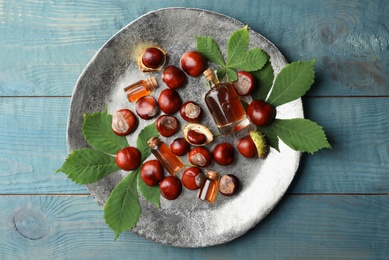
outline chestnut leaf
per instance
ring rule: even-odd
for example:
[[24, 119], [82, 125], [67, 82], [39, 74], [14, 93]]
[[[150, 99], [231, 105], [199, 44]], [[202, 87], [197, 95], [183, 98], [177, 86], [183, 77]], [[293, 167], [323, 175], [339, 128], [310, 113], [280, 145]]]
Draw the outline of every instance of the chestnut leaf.
[[246, 51], [248, 50], [249, 44], [249, 40], [250, 40], [248, 32], [248, 26], [245, 26], [244, 28], [234, 31], [231, 35], [228, 40], [227, 47], [227, 63], [226, 61], [227, 66], [230, 66], [230, 64], [235, 62], [236, 60], [240, 59], [241, 56], [245, 55]]
[[120, 170], [115, 161], [115, 157], [97, 150], [92, 149], [88, 148], [82, 148], [72, 152], [68, 157], [62, 166], [62, 167], [57, 170], [56, 173], [61, 172], [65, 173], [70, 179], [76, 183], [81, 184], [89, 184], [95, 182], [112, 173]]
[[227, 67], [250, 72], [258, 70], [262, 68], [266, 63], [269, 59], [269, 58], [268, 54], [261, 49], [259, 48], [252, 48], [244, 53], [236, 59], [227, 64]]
[[156, 122], [155, 122], [151, 124], [142, 129], [139, 134], [136, 145], [137, 145], [137, 149], [141, 152], [142, 156], [142, 162], [151, 154], [151, 150], [147, 143], [148, 140], [152, 137], [159, 137], [159, 133], [157, 129], [156, 128]]
[[87, 143], [96, 149], [110, 154], [116, 154], [120, 150], [124, 148], [129, 146], [126, 138], [117, 135], [112, 131], [111, 124], [112, 120], [112, 116], [105, 111], [103, 112], [98, 112], [91, 114], [85, 114], [82, 126], [82, 133]]
[[310, 88], [314, 81], [314, 67], [315, 59], [308, 61], [300, 61], [291, 63], [286, 65], [278, 74], [275, 80], [274, 85], [268, 98], [267, 97], [267, 102], [276, 107], [294, 100], [304, 95]]
[[273, 128], [273, 124], [271, 124], [267, 126], [257, 127], [257, 130], [263, 134], [264, 134], [267, 144], [275, 149], [279, 152], [280, 152], [279, 147], [279, 142], [278, 137], [276, 133]]
[[140, 167], [138, 169], [132, 172], [128, 175], [113, 189], [104, 206], [104, 217], [105, 221], [110, 228], [114, 231], [116, 241], [121, 232], [131, 229], [136, 225], [139, 219], [141, 210], [137, 189], [137, 176], [139, 175]]
[[252, 72], [256, 82], [256, 86], [251, 94], [252, 97], [255, 101], [255, 99], [265, 101], [268, 95], [273, 84], [274, 76], [274, 70], [269, 60], [264, 66], [262, 69]]
[[221, 52], [218, 45], [214, 40], [214, 39], [208, 36], [196, 36], [196, 47], [197, 51], [203, 54], [209, 61], [217, 64], [221, 66], [225, 66], [225, 62]]
[[317, 151], [323, 148], [331, 148], [331, 145], [328, 143], [327, 138], [321, 126], [312, 121], [307, 119], [297, 118], [292, 119], [275, 119], [272, 123], [272, 128], [274, 131], [283, 142], [291, 148], [297, 151], [298, 150], [302, 152], [307, 152], [312, 154]]
[[138, 184], [138, 188], [143, 197], [148, 201], [152, 203], [158, 208], [160, 208], [160, 189], [158, 185], [156, 186], [148, 186], [142, 179], [140, 174], [139, 173], [137, 179]]

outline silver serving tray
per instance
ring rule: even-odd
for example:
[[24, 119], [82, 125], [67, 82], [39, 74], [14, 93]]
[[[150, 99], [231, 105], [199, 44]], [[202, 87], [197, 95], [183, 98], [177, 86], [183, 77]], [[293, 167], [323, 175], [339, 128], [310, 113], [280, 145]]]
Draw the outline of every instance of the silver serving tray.
[[[153, 11], [140, 17], [119, 31], [99, 50], [86, 67], [78, 79], [72, 97], [68, 122], [67, 139], [69, 152], [87, 146], [81, 131], [84, 114], [103, 111], [107, 103], [109, 114], [121, 108], [128, 108], [134, 111], [134, 104], [128, 102], [122, 88], [134, 82], [152, 76], [156, 77], [161, 86], [152, 94], [156, 97], [165, 86], [161, 79], [161, 72], [142, 74], [137, 67], [136, 56], [143, 44], [153, 44], [163, 47], [168, 53], [168, 64], [179, 66], [179, 59], [184, 52], [195, 49], [196, 43], [194, 36], [212, 36], [225, 53], [228, 38], [232, 32], [245, 26], [240, 22], [224, 15], [204, 10], [180, 8], [169, 8]], [[218, 171], [222, 174], [234, 174], [240, 179], [242, 188], [238, 194], [232, 197], [224, 197], [219, 194], [215, 203], [211, 204], [197, 199], [198, 191], [184, 190], [177, 200], [169, 201], [161, 197], [161, 208], [158, 209], [140, 196], [140, 202], [142, 211], [139, 222], [132, 231], [144, 237], [160, 243], [181, 247], [204, 247], [228, 242], [244, 234], [262, 220], [274, 207], [284, 194], [291, 182], [298, 167], [301, 153], [294, 151], [280, 141], [280, 153], [272, 149], [265, 160], [243, 158], [237, 151], [234, 163], [228, 166], [220, 166], [214, 163], [208, 168]], [[119, 171], [87, 187], [99, 205], [103, 206], [112, 190], [129, 172]], [[276, 75], [287, 62], [278, 49], [267, 39], [250, 29], [250, 47], [260, 47], [270, 55], [270, 59]], [[207, 112], [203, 99], [207, 88], [203, 77], [189, 78], [187, 85], [178, 90], [183, 101], [191, 100], [200, 103]], [[277, 108], [277, 118], [303, 118], [303, 111], [301, 98]], [[227, 137], [217, 137], [207, 148], [212, 149], [216, 144], [224, 141], [236, 143], [238, 137], [247, 134], [246, 130]], [[135, 145], [139, 130], [154, 121], [141, 120], [135, 133], [127, 137], [130, 144]], [[219, 133], [208, 113], [202, 122], [215, 133]], [[178, 132], [175, 136], [162, 139], [169, 144], [174, 138], [183, 135]], [[183, 127], [185, 122], [181, 121]]]

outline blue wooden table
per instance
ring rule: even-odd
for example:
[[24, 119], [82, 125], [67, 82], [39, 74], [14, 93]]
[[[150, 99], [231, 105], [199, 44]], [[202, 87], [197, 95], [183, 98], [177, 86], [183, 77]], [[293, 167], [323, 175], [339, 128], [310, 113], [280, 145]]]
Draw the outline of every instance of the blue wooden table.
[[[0, 259], [160, 259], [345, 259], [389, 259], [389, 3], [383, 0], [284, 1], [280, 0], [238, 1], [175, 0], [165, 1], [139, 0], [134, 1], [114, 0], [60, 0], [44, 1], [32, 0], [0, 1]], [[306, 117], [323, 126], [334, 149], [321, 151], [313, 155], [303, 155], [296, 177], [286, 195], [268, 217], [245, 235], [227, 244], [201, 249], [174, 248], [149, 241], [130, 232], [124, 232], [115, 242], [113, 233], [103, 220], [103, 212], [85, 188], [72, 182], [63, 174], [53, 174], [67, 157], [66, 128], [70, 98], [78, 76], [97, 50], [117, 31], [138, 17], [152, 10], [173, 6], [202, 8], [230, 16], [246, 24], [272, 41], [290, 61], [317, 59], [315, 66], [316, 76], [314, 86], [303, 99]]]

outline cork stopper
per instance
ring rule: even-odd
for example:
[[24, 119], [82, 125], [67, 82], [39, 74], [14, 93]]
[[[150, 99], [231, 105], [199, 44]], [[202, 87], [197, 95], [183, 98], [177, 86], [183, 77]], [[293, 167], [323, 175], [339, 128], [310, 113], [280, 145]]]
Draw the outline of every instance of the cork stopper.
[[151, 77], [145, 80], [148, 90], [149, 89], [151, 91], [157, 88], [158, 87], [158, 83], [155, 77]]
[[218, 175], [218, 172], [210, 170], [208, 170], [207, 173], [207, 177], [211, 179], [217, 179]]
[[158, 137], [151, 137], [147, 142], [147, 143], [150, 148], [154, 148], [154, 147], [159, 145], [160, 141]]
[[204, 75], [206, 80], [209, 81], [211, 81], [216, 78], [216, 76], [213, 70], [213, 69], [210, 68], [206, 70], [203, 72], [203, 76]]

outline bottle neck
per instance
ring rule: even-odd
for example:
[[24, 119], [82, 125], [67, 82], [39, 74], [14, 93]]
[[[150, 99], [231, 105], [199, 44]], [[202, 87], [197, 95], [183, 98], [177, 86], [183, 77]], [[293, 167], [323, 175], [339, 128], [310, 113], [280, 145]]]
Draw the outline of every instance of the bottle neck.
[[146, 88], [150, 91], [151, 91], [157, 88], [158, 86], [158, 82], [157, 82], [155, 77], [150, 77], [152, 78], [145, 79]]

